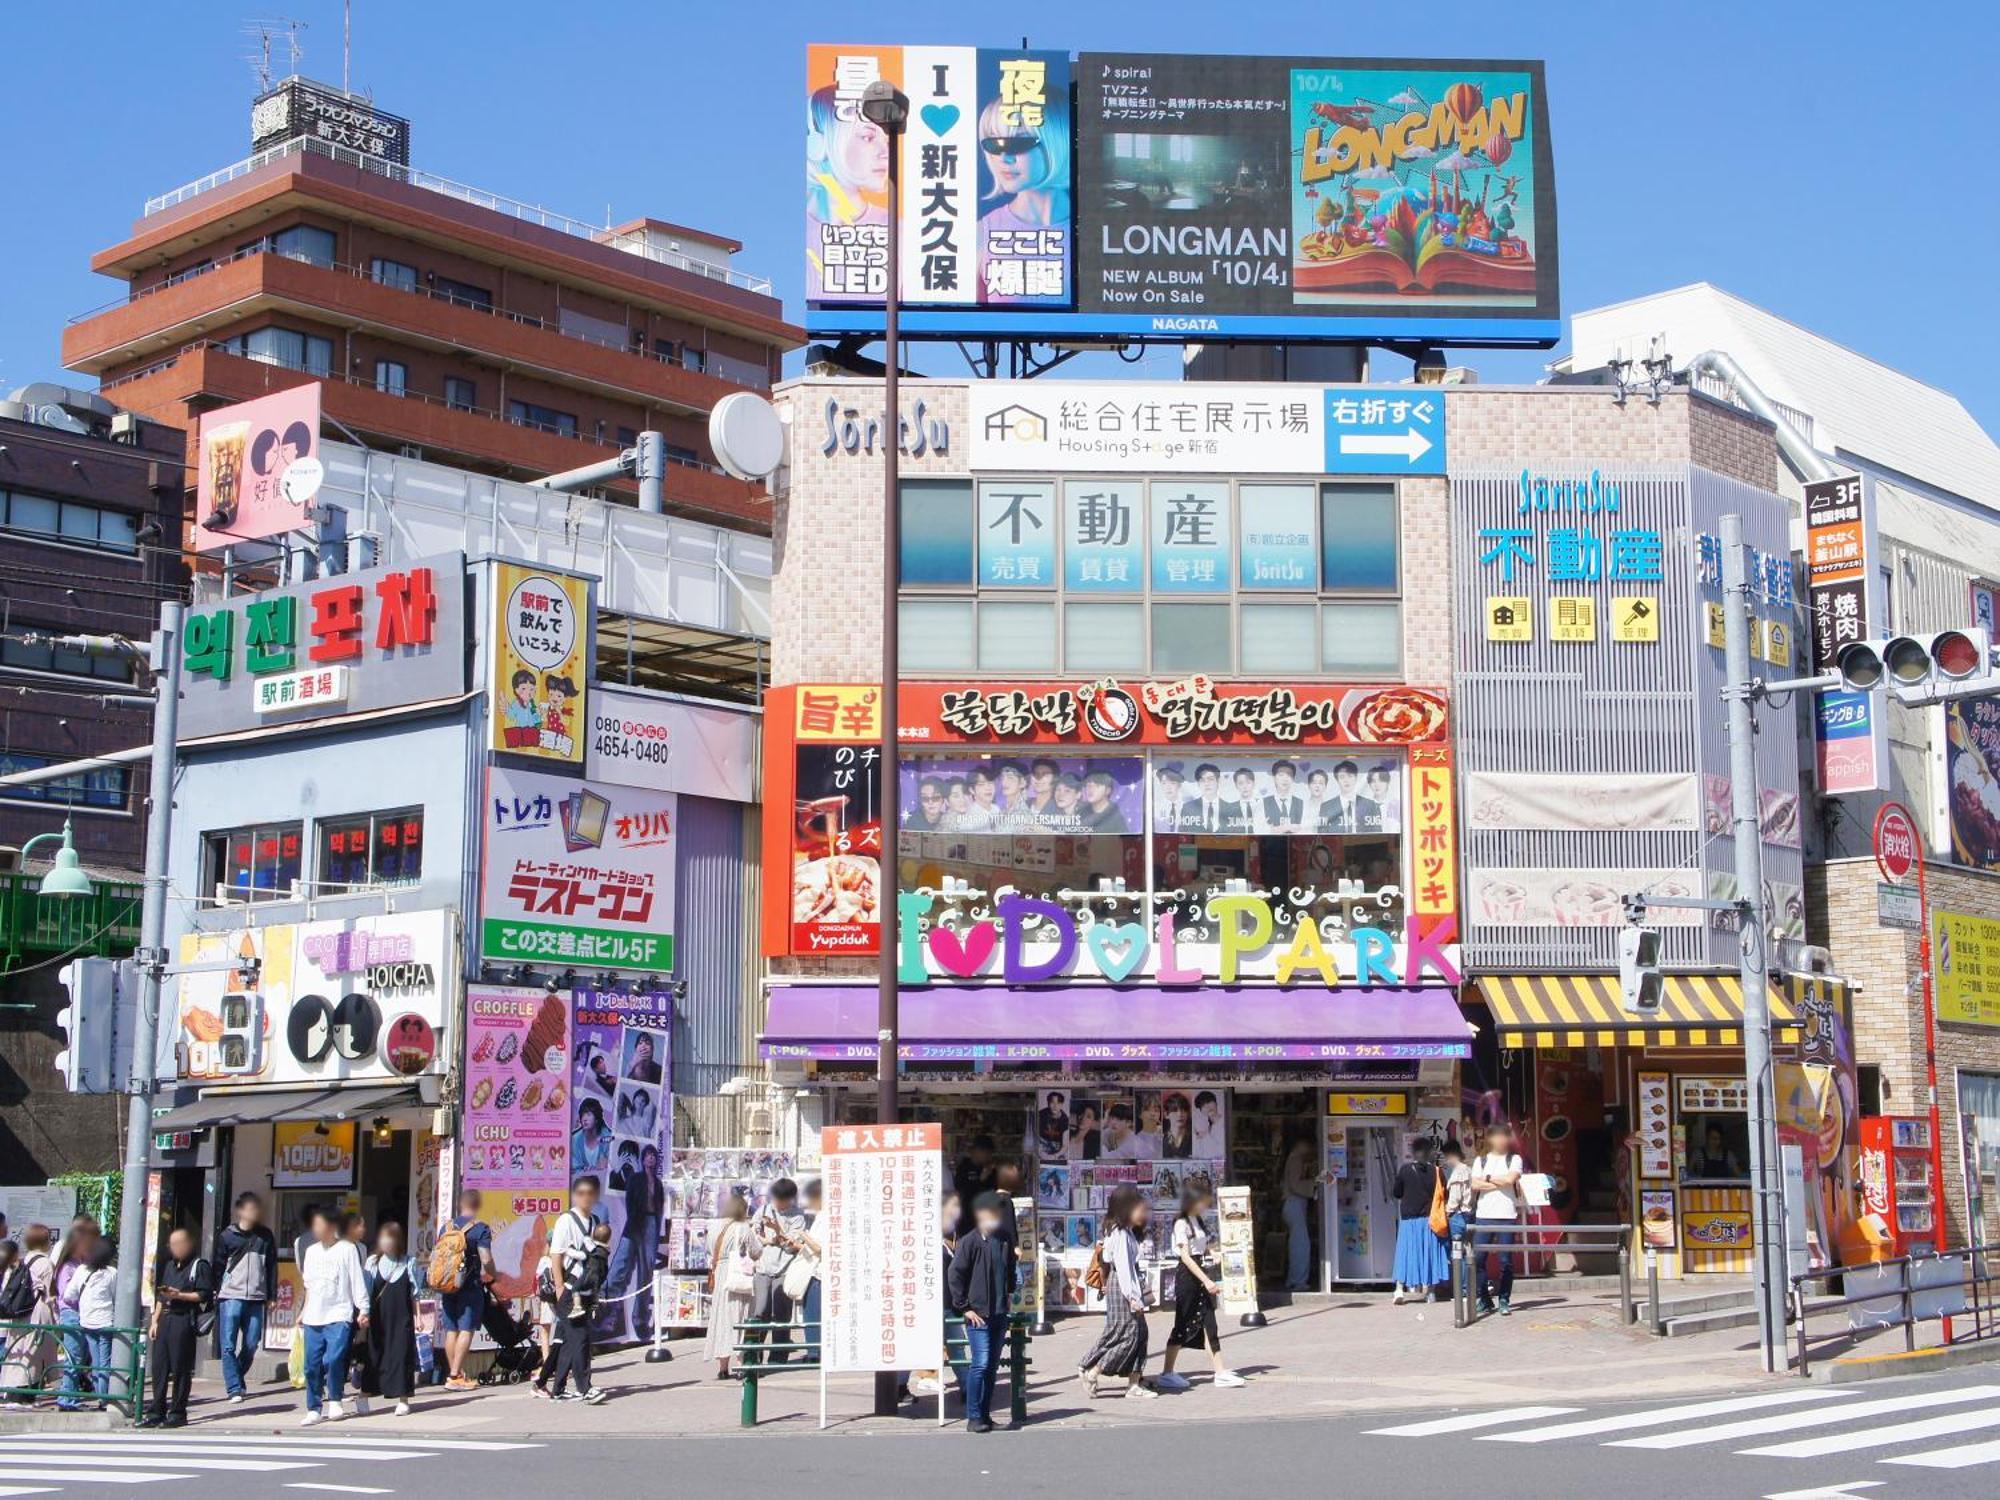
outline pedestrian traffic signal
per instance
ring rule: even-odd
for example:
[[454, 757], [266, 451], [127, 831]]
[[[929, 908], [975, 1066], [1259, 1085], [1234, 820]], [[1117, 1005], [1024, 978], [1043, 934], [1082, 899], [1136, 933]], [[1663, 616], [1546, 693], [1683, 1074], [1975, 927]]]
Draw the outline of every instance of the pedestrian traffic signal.
[[57, 1012], [56, 1023], [65, 1043], [54, 1063], [72, 1093], [106, 1093], [118, 1091], [113, 1076], [113, 1029], [118, 1000], [118, 963], [106, 958], [81, 958], [66, 964], [57, 972], [71, 1002]]
[[1985, 630], [1976, 627], [1848, 642], [1836, 653], [1834, 667], [1844, 689], [1857, 692], [1872, 692], [1887, 688], [1903, 701], [1930, 702], [1988, 692], [1995, 688], [1990, 637]]
[[1664, 978], [1659, 966], [1661, 947], [1660, 935], [1656, 930], [1628, 925], [1619, 931], [1620, 1006], [1629, 1014], [1645, 1016], [1657, 1013], [1663, 1001]]

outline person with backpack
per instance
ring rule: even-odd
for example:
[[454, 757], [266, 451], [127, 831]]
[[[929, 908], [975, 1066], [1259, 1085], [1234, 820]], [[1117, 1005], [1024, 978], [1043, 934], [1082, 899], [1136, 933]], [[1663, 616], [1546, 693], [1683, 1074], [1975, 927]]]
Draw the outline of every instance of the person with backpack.
[[146, 1414], [136, 1425], [149, 1428], [185, 1426], [187, 1404], [194, 1371], [198, 1338], [197, 1323], [212, 1304], [212, 1291], [208, 1262], [197, 1255], [194, 1232], [179, 1226], [169, 1234], [167, 1252], [156, 1268], [154, 1278], [154, 1306], [149, 1332], [154, 1378], [152, 1397]]
[[[1495, 1226], [1512, 1230], [1522, 1217], [1518, 1185], [1524, 1168], [1521, 1157], [1514, 1153], [1512, 1132], [1506, 1124], [1496, 1123], [1486, 1131], [1485, 1150], [1470, 1166], [1470, 1186], [1475, 1195], [1475, 1228]], [[1514, 1246], [1519, 1236], [1502, 1234], [1473, 1242], [1479, 1311], [1510, 1315], [1514, 1273]], [[1499, 1269], [1491, 1279], [1484, 1274], [1489, 1250]]]
[[[86, 1269], [78, 1281], [78, 1303], [79, 1323], [87, 1349], [89, 1370], [86, 1382], [104, 1399], [112, 1395], [115, 1354], [116, 1245], [100, 1236], [86, 1263]], [[100, 1408], [108, 1402], [100, 1399]]]
[[[540, 1397], [558, 1393], [549, 1389], [564, 1361], [568, 1328], [562, 1309], [570, 1282], [579, 1274], [593, 1244], [593, 1231], [601, 1220], [598, 1204], [602, 1185], [594, 1174], [583, 1174], [574, 1179], [571, 1190], [571, 1206], [558, 1219], [549, 1236], [545, 1279], [538, 1271], [537, 1294], [542, 1304], [550, 1308], [551, 1347], [546, 1351], [536, 1377], [534, 1393]], [[587, 1379], [587, 1360], [583, 1378]]]
[[[33, 1287], [21, 1258], [19, 1245], [11, 1239], [0, 1239], [0, 1324], [23, 1321], [32, 1305]], [[4, 1362], [5, 1353], [13, 1336], [0, 1329], [0, 1362]]]
[[[593, 1383], [591, 1373], [592, 1322], [608, 1275], [611, 1236], [608, 1222], [592, 1221], [585, 1239], [568, 1243], [560, 1253], [552, 1248], [551, 1259], [561, 1269], [562, 1285], [554, 1305], [559, 1341], [551, 1398], [556, 1401], [580, 1400], [595, 1405], [607, 1399], [607, 1392]], [[577, 1384], [574, 1393], [565, 1390], [572, 1377]], [[565, 1221], [574, 1221], [576, 1210], [564, 1214]]]
[[1399, 1204], [1399, 1227], [1394, 1249], [1392, 1272], [1395, 1289], [1392, 1304], [1399, 1305], [1408, 1300], [1423, 1302], [1449, 1275], [1449, 1263], [1444, 1242], [1432, 1225], [1433, 1209], [1442, 1217], [1443, 1178], [1434, 1160], [1432, 1143], [1425, 1137], [1414, 1142], [1412, 1159], [1399, 1166], [1390, 1194]]
[[463, 1367], [475, 1333], [479, 1329], [486, 1309], [487, 1287], [494, 1274], [491, 1228], [479, 1218], [482, 1202], [478, 1189], [466, 1188], [459, 1194], [459, 1213], [441, 1230], [433, 1247], [428, 1269], [430, 1286], [440, 1294], [440, 1319], [449, 1374], [444, 1387], [455, 1392], [478, 1390], [478, 1382], [466, 1375]]
[[1139, 1267], [1139, 1243], [1150, 1217], [1148, 1202], [1136, 1186], [1126, 1183], [1113, 1190], [1104, 1219], [1107, 1229], [1093, 1250], [1084, 1280], [1104, 1294], [1106, 1313], [1104, 1328], [1078, 1368], [1090, 1396], [1097, 1396], [1099, 1379], [1106, 1376], [1126, 1378], [1126, 1395], [1151, 1400], [1160, 1394], [1142, 1379], [1148, 1350], [1145, 1290]]
[[[47, 1226], [34, 1222], [23, 1233], [21, 1243], [21, 1271], [27, 1287], [25, 1311], [16, 1321], [42, 1326], [55, 1322], [54, 1263], [50, 1252], [54, 1237]], [[16, 1391], [39, 1386], [56, 1349], [52, 1339], [45, 1333], [25, 1331], [10, 1339], [4, 1366], [0, 1368], [0, 1386]], [[6, 1406], [32, 1405], [10, 1397]]]
[[238, 1193], [233, 1205], [234, 1219], [217, 1237], [215, 1261], [222, 1269], [217, 1291], [217, 1319], [220, 1331], [222, 1376], [229, 1405], [242, 1405], [246, 1398], [246, 1373], [261, 1343], [266, 1310], [276, 1296], [277, 1246], [271, 1230], [262, 1224], [262, 1205], [255, 1192]]

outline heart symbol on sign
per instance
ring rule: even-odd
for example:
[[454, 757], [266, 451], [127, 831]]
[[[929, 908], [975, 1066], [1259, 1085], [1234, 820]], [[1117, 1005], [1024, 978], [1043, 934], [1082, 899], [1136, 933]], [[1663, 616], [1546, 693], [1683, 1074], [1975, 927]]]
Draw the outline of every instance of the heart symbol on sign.
[[959, 120], [961, 112], [958, 106], [949, 104], [943, 105], [932, 104], [924, 106], [920, 112], [924, 121], [934, 134], [941, 136], [947, 133]]
[[1099, 923], [1086, 929], [1084, 934], [1086, 943], [1099, 970], [1112, 984], [1122, 983], [1136, 971], [1148, 951], [1147, 935], [1143, 926], [1137, 923]]
[[979, 973], [991, 958], [997, 943], [997, 929], [992, 922], [981, 922], [969, 928], [963, 939], [950, 929], [943, 926], [932, 927], [928, 937], [931, 952], [941, 967], [951, 974], [961, 977], [971, 977]]

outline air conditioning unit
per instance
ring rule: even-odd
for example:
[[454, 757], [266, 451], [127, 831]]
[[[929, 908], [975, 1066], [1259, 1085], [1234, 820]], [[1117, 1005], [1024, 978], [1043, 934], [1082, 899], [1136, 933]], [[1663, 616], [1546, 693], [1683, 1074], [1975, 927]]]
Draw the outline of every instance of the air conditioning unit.
[[134, 412], [118, 411], [111, 418], [109, 428], [109, 436], [114, 441], [136, 446], [140, 439], [140, 419]]

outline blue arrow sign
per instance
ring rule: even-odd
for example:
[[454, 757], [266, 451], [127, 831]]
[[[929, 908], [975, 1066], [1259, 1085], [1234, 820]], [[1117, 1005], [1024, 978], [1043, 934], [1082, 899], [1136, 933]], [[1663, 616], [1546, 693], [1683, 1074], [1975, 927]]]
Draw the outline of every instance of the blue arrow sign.
[[1325, 390], [1326, 473], [1442, 475], [1447, 471], [1445, 393], [1433, 387], [1406, 386], [1383, 388], [1344, 387]]

